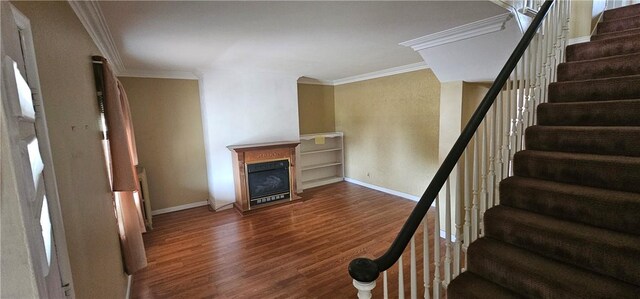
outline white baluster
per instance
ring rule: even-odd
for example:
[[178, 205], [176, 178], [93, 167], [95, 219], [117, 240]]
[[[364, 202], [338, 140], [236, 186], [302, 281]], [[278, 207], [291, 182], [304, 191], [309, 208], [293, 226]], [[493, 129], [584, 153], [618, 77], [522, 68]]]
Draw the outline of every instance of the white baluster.
[[463, 157], [458, 162], [456, 169], [457, 179], [456, 194], [455, 217], [455, 236], [453, 276], [456, 277], [460, 274], [461, 264], [460, 260], [461, 258], [462, 233], [462, 229], [463, 191], [462, 193], [463, 188], [462, 184], [463, 180], [464, 172], [462, 168]]
[[492, 208], [495, 204], [495, 198], [498, 191], [497, 191], [495, 183], [496, 179], [494, 165], [495, 167], [495, 147], [496, 119], [496, 111], [497, 103], [494, 103], [491, 108], [487, 117], [489, 124], [489, 152], [488, 175], [488, 206]]
[[353, 280], [353, 284], [354, 286], [358, 291], [357, 295], [359, 299], [370, 299], [372, 296], [371, 291], [375, 288], [376, 284], [376, 282], [374, 281], [369, 283], [357, 281], [358, 280]]
[[[426, 214], [423, 220], [423, 273], [424, 295], [424, 299], [430, 299], [430, 291], [429, 291], [431, 280], [430, 282], [429, 255], [429, 237], [428, 222]], [[434, 235], [434, 244], [438, 244], [439, 235]]]
[[497, 154], [496, 161], [497, 159], [496, 169], [498, 177], [498, 181], [503, 180], [506, 176], [504, 170], [503, 172], [505, 162], [503, 153], [506, 151], [505, 145], [503, 142], [504, 139], [505, 123], [504, 107], [506, 98], [504, 87], [503, 87], [499, 95], [497, 110], [497, 117], [496, 122], [497, 128], [496, 133], [497, 151], [496, 156]]
[[386, 269], [383, 273], [383, 297], [384, 299], [388, 299], [388, 275]]
[[513, 72], [512, 77], [511, 84], [515, 85], [511, 90], [511, 98], [509, 115], [510, 123], [509, 156], [509, 170], [508, 175], [511, 176], [513, 175], [513, 159], [516, 150], [517, 136], [516, 128], [517, 126], [516, 120], [517, 120], [518, 103], [517, 96], [517, 90], [515, 86], [517, 79], [517, 72]]
[[452, 261], [451, 256], [452, 245], [451, 238], [451, 199], [450, 180], [449, 177], [446, 181], [445, 186], [445, 232], [446, 236], [445, 237], [446, 241], [445, 246], [445, 259], [444, 263], [445, 279], [445, 287], [450, 282], [452, 277], [451, 272]]
[[495, 158], [495, 165], [496, 179], [494, 182], [494, 189], [496, 190], [495, 203], [496, 205], [499, 201], [499, 184], [505, 177], [503, 170], [503, 162], [504, 164], [503, 155], [503, 130], [504, 116], [503, 112], [504, 100], [505, 96], [503, 91], [501, 91], [499, 97], [496, 108], [495, 119], [494, 117], [495, 129], [494, 131], [496, 147]]
[[467, 249], [471, 242], [471, 208], [472, 210], [471, 201], [471, 186], [472, 180], [471, 176], [473, 164], [472, 159], [470, 152], [470, 148], [468, 146], [464, 153], [464, 159], [465, 163], [464, 172], [464, 186], [465, 192], [464, 201], [465, 219], [463, 228], [464, 230], [464, 243], [463, 247], [465, 254], [465, 264], [467, 260], [466, 255]]
[[410, 263], [410, 281], [411, 299], [417, 299], [417, 280], [416, 259], [415, 239], [415, 235], [411, 239], [410, 246], [411, 250]]
[[436, 209], [434, 228], [434, 269], [433, 292], [433, 299], [439, 299], [440, 297], [441, 282], [440, 275], [440, 226], [439, 222], [440, 216], [440, 212], [439, 205], [440, 207], [439, 198], [437, 195], [435, 203], [436, 204], [435, 211]]
[[512, 94], [511, 89], [512, 84], [510, 79], [506, 82], [506, 87], [504, 92], [505, 98], [503, 108], [503, 154], [503, 177], [509, 177], [510, 159], [510, 150], [509, 146], [511, 127], [511, 122], [510, 115]]
[[487, 155], [488, 157], [487, 148], [487, 120], [485, 116], [485, 120], [481, 124], [482, 133], [482, 137], [480, 157], [481, 157], [480, 164], [481, 185], [480, 202], [480, 212], [479, 217], [480, 235], [483, 236], [484, 232], [483, 215], [487, 208]]
[[403, 299], [404, 299], [405, 294], [404, 289], [404, 276], [403, 269], [402, 256], [401, 254], [398, 260], [398, 298]]
[[479, 185], [479, 179], [478, 175], [479, 169], [479, 146], [478, 133], [473, 137], [474, 141], [473, 170], [473, 187], [472, 210], [472, 242], [476, 240], [478, 236], [479, 207], [478, 199]]

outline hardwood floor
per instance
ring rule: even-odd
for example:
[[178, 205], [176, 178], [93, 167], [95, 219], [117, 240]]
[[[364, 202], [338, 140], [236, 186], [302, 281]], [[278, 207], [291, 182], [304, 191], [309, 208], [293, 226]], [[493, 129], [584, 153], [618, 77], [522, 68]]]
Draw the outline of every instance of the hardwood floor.
[[[232, 210], [211, 213], [206, 206], [162, 215], [154, 216], [154, 230], [144, 235], [149, 267], [133, 275], [132, 298], [356, 298], [356, 293], [347, 270], [348, 263], [357, 256], [376, 257], [381, 255], [393, 240], [415, 204], [411, 201], [349, 183], [343, 182], [304, 191], [302, 202], [263, 210], [244, 217]], [[416, 237], [418, 253], [418, 277], [419, 293], [422, 294], [422, 229]], [[389, 270], [390, 295], [397, 294], [397, 265]], [[405, 294], [409, 295], [409, 250], [404, 255]], [[382, 298], [382, 274], [374, 293], [374, 298]], [[431, 235], [433, 231], [433, 211], [428, 216]]]

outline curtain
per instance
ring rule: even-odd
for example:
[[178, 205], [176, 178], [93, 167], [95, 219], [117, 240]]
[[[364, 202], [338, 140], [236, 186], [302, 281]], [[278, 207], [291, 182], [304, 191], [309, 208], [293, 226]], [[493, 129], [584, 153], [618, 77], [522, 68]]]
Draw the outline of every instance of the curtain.
[[122, 253], [126, 272], [130, 275], [145, 267], [147, 263], [142, 234], [145, 228], [140, 207], [140, 201], [137, 195], [139, 187], [136, 169], [138, 159], [128, 101], [124, 89], [113, 73], [106, 59], [101, 56], [102, 68], [103, 107], [106, 121], [109, 154], [111, 159], [111, 175]]

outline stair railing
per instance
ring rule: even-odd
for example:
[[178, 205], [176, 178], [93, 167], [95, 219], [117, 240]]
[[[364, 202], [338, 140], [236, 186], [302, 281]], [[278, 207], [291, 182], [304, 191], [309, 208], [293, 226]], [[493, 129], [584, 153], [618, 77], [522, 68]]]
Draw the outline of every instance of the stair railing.
[[[570, 4], [568, 0], [549, 0], [540, 5], [536, 16], [436, 173], [419, 201], [388, 250], [377, 259], [359, 258], [352, 260], [348, 269], [358, 293], [358, 299], [371, 298], [378, 277], [383, 274], [383, 297], [389, 298], [389, 269], [397, 262], [398, 272], [398, 298], [404, 298], [405, 291], [403, 263], [403, 256], [409, 243], [409, 290], [411, 298], [417, 298], [419, 290], [424, 298], [440, 298], [450, 281], [466, 269], [466, 254], [469, 244], [484, 234], [483, 217], [485, 210], [499, 203], [499, 182], [513, 175], [512, 161], [515, 153], [525, 148], [524, 137], [525, 129], [536, 122], [536, 108], [538, 104], [546, 102], [548, 85], [556, 80], [556, 66], [563, 61], [569, 26]], [[418, 288], [416, 245], [417, 230], [422, 226], [422, 287]], [[426, 218], [427, 212], [435, 200], [435, 220], [432, 229]], [[456, 185], [452, 193], [452, 181]]]

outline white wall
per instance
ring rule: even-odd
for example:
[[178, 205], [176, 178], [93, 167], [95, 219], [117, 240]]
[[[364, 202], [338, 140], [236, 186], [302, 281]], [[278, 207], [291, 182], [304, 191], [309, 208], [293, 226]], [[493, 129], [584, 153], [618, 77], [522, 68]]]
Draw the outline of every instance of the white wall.
[[299, 139], [298, 105], [297, 98], [297, 75], [257, 70], [210, 70], [202, 73], [200, 77], [201, 101], [209, 191], [209, 197], [215, 208], [220, 208], [235, 201], [231, 151], [226, 148], [228, 145], [297, 140]]

